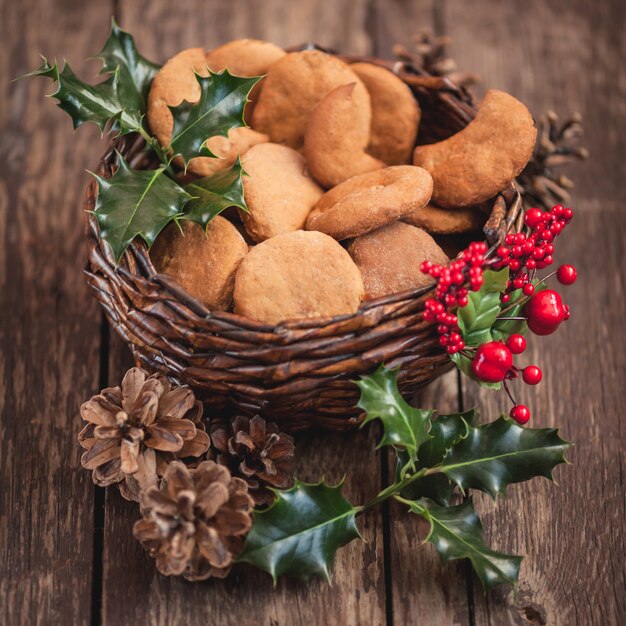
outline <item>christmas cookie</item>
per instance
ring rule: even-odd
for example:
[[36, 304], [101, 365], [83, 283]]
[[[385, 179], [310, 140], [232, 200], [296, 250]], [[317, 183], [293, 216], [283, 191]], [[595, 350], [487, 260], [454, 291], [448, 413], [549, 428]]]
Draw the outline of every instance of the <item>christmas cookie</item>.
[[206, 63], [213, 72], [217, 72], [227, 69], [231, 74], [244, 77], [259, 76], [266, 74], [270, 66], [286, 54], [283, 49], [269, 42], [255, 39], [241, 39], [231, 41], [210, 51], [206, 55]]
[[311, 111], [331, 91], [341, 85], [356, 83], [353, 98], [359, 107], [369, 107], [369, 96], [362, 82], [347, 65], [335, 57], [317, 50], [309, 50], [288, 54], [272, 65], [263, 83], [263, 87], [253, 113], [252, 125], [256, 130], [268, 134], [272, 142], [286, 145], [299, 150], [303, 144], [305, 131]]
[[284, 320], [330, 316], [355, 313], [363, 296], [363, 282], [359, 271], [347, 252], [333, 239], [319, 232], [296, 231], [279, 235], [254, 247], [241, 264], [236, 276], [234, 296], [235, 312], [262, 322], [274, 324]]
[[364, 83], [370, 95], [372, 112], [371, 135], [368, 153], [390, 165], [406, 164], [410, 162], [412, 150], [416, 139], [421, 113], [419, 106], [408, 86], [394, 74], [385, 68], [369, 63], [354, 63], [349, 66]]
[[[184, 100], [195, 103], [200, 97], [200, 87], [195, 72], [205, 77], [208, 73], [204, 51], [200, 48], [192, 48], [181, 52], [170, 59], [154, 78], [149, 94], [147, 117], [151, 130], [162, 146], [169, 146], [173, 128], [173, 118], [169, 107], [181, 104]], [[222, 169], [230, 167], [240, 154], [244, 154], [249, 147], [268, 140], [267, 136], [244, 127], [229, 130], [228, 138], [219, 136], [208, 139], [207, 146], [219, 158], [199, 157], [190, 160], [188, 167], [189, 171], [200, 176], [209, 176]]]
[[355, 82], [335, 88], [327, 94], [313, 110], [310, 116], [304, 139], [304, 151], [310, 171], [318, 182], [326, 188], [332, 187], [351, 177], [385, 167], [384, 163], [366, 153], [366, 148], [370, 139], [371, 109], [365, 100], [356, 101], [354, 96]]
[[531, 114], [523, 104], [508, 94], [495, 90], [489, 90], [481, 103], [476, 118], [462, 130], [446, 140], [433, 144], [415, 147], [413, 158], [414, 164], [425, 168], [431, 173], [434, 182], [433, 201], [444, 208], [455, 208], [477, 204], [490, 198], [500, 191], [520, 173], [531, 157], [535, 145], [536, 131]]
[[425, 206], [418, 209], [403, 217], [402, 221], [435, 234], [456, 234], [480, 230], [487, 219], [486, 215], [476, 207], [470, 207], [453, 210], [443, 209], [430, 203]]
[[422, 168], [406, 165], [386, 168], [351, 178], [338, 185], [324, 194], [309, 215], [306, 225], [308, 230], [316, 230], [326, 233], [339, 240], [358, 236], [397, 220], [426, 204], [430, 199], [432, 191], [432, 180], [430, 174]]
[[198, 224], [185, 220], [181, 221], [179, 225], [172, 223], [158, 237], [150, 252], [150, 256], [159, 272], [171, 276], [192, 296], [204, 304], [209, 310], [218, 311], [227, 310], [232, 303], [235, 273], [240, 263], [248, 251], [248, 247], [243, 238], [232, 224], [220, 216], [216, 216], [208, 223], [206, 231]]
[[428, 233], [416, 227], [400, 222], [396, 222], [358, 237], [349, 244], [348, 251], [361, 273], [365, 289], [365, 298], [369, 300], [389, 294], [423, 287], [433, 282], [432, 277], [421, 272], [420, 268], [423, 261], [428, 260], [438, 264], [445, 264], [449, 259]]
[[319, 186], [307, 173], [305, 159], [300, 153], [286, 146], [270, 143], [264, 143], [251, 148], [246, 154], [242, 162], [246, 174], [243, 178], [244, 194], [248, 212], [240, 211], [240, 215], [250, 236], [258, 242], [286, 232], [302, 229], [312, 208], [323, 194], [323, 190]]

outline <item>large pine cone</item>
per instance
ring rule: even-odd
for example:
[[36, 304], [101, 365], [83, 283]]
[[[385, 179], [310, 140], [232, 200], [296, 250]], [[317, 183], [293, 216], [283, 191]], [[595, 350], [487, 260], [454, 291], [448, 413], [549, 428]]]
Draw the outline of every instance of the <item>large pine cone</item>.
[[81, 406], [81, 416], [87, 423], [78, 437], [81, 446], [86, 449], [81, 458], [82, 467], [93, 471], [93, 481], [102, 488], [119, 482], [122, 495], [128, 499], [139, 501], [139, 491], [157, 483], [158, 476], [163, 474], [168, 463], [178, 458], [192, 457], [197, 458], [205, 454], [211, 443], [201, 424], [202, 404], [196, 400], [192, 391], [186, 387], [173, 388], [168, 379], [158, 375], [150, 376], [141, 368], [132, 368], [126, 373], [120, 387], [106, 388]]
[[190, 581], [203, 580], [212, 576], [222, 578], [228, 574], [235, 558], [240, 552], [252, 523], [253, 499], [249, 496], [247, 485], [242, 479], [231, 477], [228, 470], [212, 461], [201, 462], [195, 469], [188, 469], [182, 462], [172, 462], [168, 467], [159, 487], [152, 487], [145, 492], [142, 498], [143, 518], [134, 524], [133, 534], [156, 560], [157, 569], [164, 575], [182, 575]]
[[259, 415], [251, 419], [239, 416], [232, 419], [230, 423], [219, 422], [211, 426], [210, 435], [213, 446], [211, 452], [217, 463], [228, 468], [233, 475], [243, 478], [248, 485], [250, 494], [259, 506], [273, 503], [274, 495], [268, 487], [283, 489], [290, 488], [294, 482], [293, 472], [294, 464], [294, 442], [292, 437], [280, 431], [275, 423], [266, 423]]

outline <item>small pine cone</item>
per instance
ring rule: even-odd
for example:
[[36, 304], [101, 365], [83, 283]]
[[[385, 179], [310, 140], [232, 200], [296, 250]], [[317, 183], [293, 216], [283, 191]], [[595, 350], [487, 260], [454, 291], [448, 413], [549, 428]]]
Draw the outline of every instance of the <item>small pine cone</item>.
[[228, 467], [232, 474], [241, 477], [247, 482], [251, 495], [258, 506], [270, 504], [274, 501], [274, 495], [268, 487], [283, 489], [291, 487], [294, 482], [293, 472], [295, 445], [292, 437], [280, 431], [275, 423], [266, 423], [259, 415], [251, 419], [238, 415], [228, 423], [215, 423], [209, 431], [213, 447], [211, 452], [217, 463]]
[[93, 471], [92, 477], [95, 484], [103, 487], [118, 483], [123, 497], [139, 502], [140, 491], [156, 484], [158, 476], [163, 475], [167, 463], [178, 458], [190, 457], [194, 458], [203, 457], [210, 445], [210, 440], [200, 423], [202, 412], [202, 404], [196, 400], [192, 391], [186, 387], [173, 387], [167, 378], [156, 375], [150, 376], [141, 368], [132, 368], [126, 373], [120, 387], [106, 388], [81, 406], [81, 416], [87, 423], [78, 436], [79, 443], [86, 450], [81, 457], [82, 467]]
[[142, 519], [136, 522], [133, 529], [133, 534], [155, 560], [158, 571], [165, 575], [181, 575], [189, 581], [203, 580], [212, 577], [224, 578], [229, 572], [233, 561], [241, 551], [252, 522], [251, 514], [254, 504], [248, 492], [247, 484], [241, 479], [232, 477], [228, 470], [212, 461], [204, 461], [194, 469], [187, 468], [183, 463], [176, 461], [169, 464], [159, 487], [150, 487], [142, 496]]

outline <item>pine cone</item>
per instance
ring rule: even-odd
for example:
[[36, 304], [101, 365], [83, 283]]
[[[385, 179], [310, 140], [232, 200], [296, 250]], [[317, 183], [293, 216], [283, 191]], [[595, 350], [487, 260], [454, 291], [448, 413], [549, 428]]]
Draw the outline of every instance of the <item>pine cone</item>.
[[183, 463], [175, 461], [169, 465], [159, 487], [151, 487], [143, 494], [142, 501], [143, 518], [135, 523], [133, 531], [135, 537], [156, 561], [157, 570], [165, 575], [182, 575], [189, 581], [203, 580], [212, 576], [222, 578], [228, 574], [235, 558], [240, 552], [252, 523], [253, 499], [249, 496], [247, 484], [241, 479], [232, 477], [227, 469], [211, 461], [202, 462], [194, 469], [188, 469]]
[[266, 423], [259, 415], [251, 419], [239, 416], [232, 419], [230, 423], [218, 423], [211, 426], [210, 433], [213, 448], [212, 453], [216, 462], [227, 467], [231, 473], [244, 479], [248, 485], [249, 490], [257, 505], [266, 505], [273, 503], [274, 495], [268, 486], [284, 490], [294, 484], [293, 472], [295, 447], [293, 437], [279, 431], [275, 423]]
[[92, 477], [96, 484], [104, 487], [116, 483], [120, 483], [120, 491], [125, 498], [139, 502], [139, 491], [157, 483], [157, 476], [162, 476], [168, 463], [177, 458], [200, 457], [206, 453], [210, 445], [210, 440], [200, 423], [202, 412], [202, 404], [196, 400], [192, 391], [186, 387], [172, 387], [167, 378], [157, 375], [149, 376], [143, 369], [133, 368], [126, 373], [120, 387], [106, 388], [81, 406], [81, 416], [88, 423], [79, 434], [78, 439], [81, 446], [86, 449], [81, 458], [82, 467], [93, 471]]

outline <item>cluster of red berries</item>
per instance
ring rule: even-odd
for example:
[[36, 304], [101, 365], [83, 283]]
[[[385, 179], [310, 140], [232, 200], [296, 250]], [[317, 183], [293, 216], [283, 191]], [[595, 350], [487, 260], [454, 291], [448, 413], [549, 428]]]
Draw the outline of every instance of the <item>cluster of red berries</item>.
[[502, 301], [506, 303], [510, 300], [510, 291], [522, 289], [524, 295], [528, 297], [532, 296], [535, 290], [532, 280], [536, 271], [546, 268], [553, 263], [554, 240], [570, 222], [573, 216], [573, 211], [560, 205], [555, 205], [548, 213], [536, 208], [529, 209], [524, 216], [524, 222], [530, 231], [528, 235], [521, 233], [507, 235], [504, 244], [495, 250], [496, 261], [493, 267], [500, 268], [508, 266], [510, 273], [507, 290], [501, 297]]
[[426, 301], [425, 306], [424, 320], [430, 323], [437, 323], [437, 331], [439, 335], [439, 342], [446, 350], [451, 355], [461, 351], [465, 346], [458, 324], [458, 317], [448, 310], [454, 307], [462, 308], [467, 305], [469, 301], [468, 297], [469, 291], [479, 291], [483, 283], [483, 267], [485, 263], [485, 254], [488, 248], [484, 242], [474, 242], [453, 261], [448, 266], [435, 264], [426, 260], [421, 267], [421, 271], [431, 276], [437, 280], [435, 297]]

